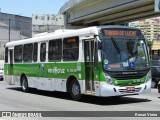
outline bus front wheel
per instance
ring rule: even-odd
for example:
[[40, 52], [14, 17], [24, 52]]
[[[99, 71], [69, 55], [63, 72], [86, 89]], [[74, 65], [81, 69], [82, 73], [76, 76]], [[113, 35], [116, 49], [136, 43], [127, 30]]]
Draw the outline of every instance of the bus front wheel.
[[22, 78], [22, 89], [24, 92], [28, 92], [29, 91], [28, 82], [26, 76], [22, 76], [21, 80]]
[[77, 80], [74, 79], [71, 83], [70, 93], [73, 100], [77, 101], [81, 100], [82, 97], [81, 92], [80, 86]]

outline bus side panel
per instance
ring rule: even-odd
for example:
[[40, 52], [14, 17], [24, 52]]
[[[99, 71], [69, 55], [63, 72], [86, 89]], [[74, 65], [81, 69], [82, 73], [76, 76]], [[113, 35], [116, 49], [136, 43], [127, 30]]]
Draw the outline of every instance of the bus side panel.
[[42, 70], [44, 70], [40, 77], [47, 78], [49, 79], [45, 81], [47, 81], [52, 79], [52, 90], [61, 91], [66, 92], [66, 87], [67, 79], [71, 76], [73, 76], [77, 78], [77, 80], [81, 80], [84, 79], [82, 74], [81, 73], [81, 63], [77, 63], [75, 62], [71, 63], [67, 62], [69, 63], [64, 63], [58, 62], [60, 63], [56, 62], [58, 63], [47, 63], [43, 65], [44, 69]]
[[4, 81], [8, 83], [9, 84], [14, 84], [11, 78], [12, 76], [10, 73], [10, 64], [4, 64]]
[[35, 82], [37, 78], [38, 80], [38, 71], [39, 73], [38, 68], [39, 68], [38, 64], [29, 64], [26, 63], [22, 64], [14, 64], [13, 66], [14, 72], [13, 70], [14, 80], [16, 83], [17, 85], [19, 83], [20, 85], [20, 80], [22, 75], [25, 75], [27, 78], [28, 82], [28, 86], [31, 87], [36, 87]]

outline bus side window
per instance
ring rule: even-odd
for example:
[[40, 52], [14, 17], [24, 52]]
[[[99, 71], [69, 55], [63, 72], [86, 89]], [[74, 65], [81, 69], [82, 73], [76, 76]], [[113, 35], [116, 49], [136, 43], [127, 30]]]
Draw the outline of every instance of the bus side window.
[[41, 43], [40, 52], [40, 60], [41, 62], [45, 62], [46, 60], [46, 43]]
[[60, 61], [61, 60], [62, 52], [62, 40], [60, 39], [56, 40], [53, 40], [49, 41], [49, 51], [48, 49], [49, 53], [48, 57], [49, 61]]
[[22, 62], [22, 54], [23, 46], [21, 45], [17, 45], [19, 46], [15, 46], [14, 55], [14, 59], [15, 63], [19, 63]]
[[34, 43], [33, 54], [33, 62], [37, 62], [38, 50], [38, 43]]
[[8, 47], [6, 47], [5, 50], [5, 63], [8, 63]]
[[32, 54], [33, 48], [33, 44], [32, 43], [30, 44], [25, 44], [23, 48], [23, 61], [26, 62], [32, 62]]
[[66, 61], [77, 61], [79, 56], [79, 38], [77, 37], [73, 37], [71, 38], [65, 38], [63, 41], [63, 60]]

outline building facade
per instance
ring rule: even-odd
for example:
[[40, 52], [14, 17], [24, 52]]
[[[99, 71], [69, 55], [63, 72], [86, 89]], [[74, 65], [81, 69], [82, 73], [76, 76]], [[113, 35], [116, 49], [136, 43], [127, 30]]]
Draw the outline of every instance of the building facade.
[[32, 37], [32, 18], [16, 15], [11, 14], [3, 13], [0, 12], [0, 59], [3, 59], [4, 55], [4, 45], [8, 42], [18, 40], [24, 39]]
[[148, 19], [139, 21], [132, 23], [131, 24], [132, 27], [135, 27], [141, 29], [144, 34], [144, 35], [146, 39], [146, 40], [151, 41], [152, 41], [156, 40], [160, 38], [160, 18], [150, 18], [152, 19]]

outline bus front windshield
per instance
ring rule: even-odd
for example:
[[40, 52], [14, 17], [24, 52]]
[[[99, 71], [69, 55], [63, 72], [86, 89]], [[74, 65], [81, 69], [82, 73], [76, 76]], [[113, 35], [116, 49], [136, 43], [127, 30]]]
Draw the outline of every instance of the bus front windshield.
[[140, 70], [144, 70], [148, 68], [149, 66], [149, 59], [147, 53], [147, 47], [145, 42], [144, 39], [128, 38], [123, 37], [125, 38], [111, 37], [106, 37], [108, 38], [103, 38], [102, 59], [103, 65], [103, 66], [105, 70], [110, 71], [129, 71]]

